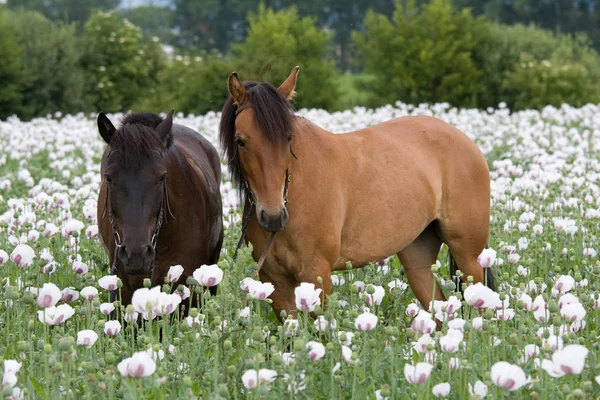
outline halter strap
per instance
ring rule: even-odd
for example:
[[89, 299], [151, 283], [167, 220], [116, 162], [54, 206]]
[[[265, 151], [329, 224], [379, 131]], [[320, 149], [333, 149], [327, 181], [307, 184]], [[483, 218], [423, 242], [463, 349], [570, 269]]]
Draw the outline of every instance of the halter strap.
[[253, 107], [249, 101], [241, 106], [237, 107], [235, 114], [235, 117], [237, 117], [240, 113], [246, 109]]
[[[243, 183], [248, 201], [249, 201], [250, 205], [243, 217], [242, 224], [242, 232], [234, 253], [233, 258], [234, 262], [237, 259], [238, 251], [242, 247], [249, 223], [252, 213], [255, 209], [255, 201], [252, 193], [246, 181], [244, 179]], [[257, 273], [259, 272], [266, 257], [266, 254], [269, 249], [274, 237], [275, 233], [273, 231], [260, 259], [258, 265]], [[290, 177], [289, 171], [286, 168], [286, 174], [284, 190], [283, 194], [284, 204], [288, 204], [288, 197]]]

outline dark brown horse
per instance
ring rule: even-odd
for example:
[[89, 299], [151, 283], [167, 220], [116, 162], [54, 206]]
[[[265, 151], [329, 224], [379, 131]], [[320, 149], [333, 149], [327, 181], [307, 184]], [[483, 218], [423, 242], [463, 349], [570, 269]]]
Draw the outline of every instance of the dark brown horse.
[[[173, 123], [173, 110], [164, 120], [155, 114], [133, 113], [125, 116], [118, 130], [104, 114], [100, 113], [97, 121], [100, 134], [107, 144], [101, 163], [102, 183], [98, 199], [97, 212], [101, 239], [110, 259], [111, 273], [119, 275], [124, 285], [121, 290], [123, 304], [130, 304], [133, 291], [143, 286], [143, 278], [150, 278], [153, 286], [162, 284], [170, 266], [182, 264], [184, 271], [178, 283], [185, 283], [188, 276], [203, 264], [213, 264], [218, 261], [223, 239], [222, 206], [220, 192], [221, 167], [217, 151], [209, 141], [193, 130]], [[216, 288], [211, 288], [214, 295]]]
[[231, 96], [224, 105], [220, 128], [220, 140], [229, 163], [232, 176], [241, 192], [246, 212], [254, 203], [255, 212], [250, 216], [246, 238], [253, 246], [253, 257], [256, 261], [267, 248], [259, 279], [272, 283], [276, 289], [271, 296], [275, 312], [295, 310], [294, 289], [302, 282], [309, 282], [323, 288], [323, 296], [329, 295], [331, 290], [331, 271], [344, 269], [347, 262], [357, 267], [397, 254], [405, 270], [411, 289], [426, 308], [432, 299], [443, 300], [443, 295], [438, 285], [435, 289], [431, 267], [436, 261], [442, 242], [446, 243], [460, 270], [476, 282], [484, 281], [484, 272], [476, 261], [488, 241], [490, 210], [490, 176], [485, 158], [475, 143], [457, 128], [436, 118], [421, 116], [399, 118], [347, 134], [333, 134], [294, 114], [289, 101], [294, 94], [298, 70], [297, 66], [278, 89], [268, 83], [241, 82], [234, 72], [228, 79], [228, 88]]

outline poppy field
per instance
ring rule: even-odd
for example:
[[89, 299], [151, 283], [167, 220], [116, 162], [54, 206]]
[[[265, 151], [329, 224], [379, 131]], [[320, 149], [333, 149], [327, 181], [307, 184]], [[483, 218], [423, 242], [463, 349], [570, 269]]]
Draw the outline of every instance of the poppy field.
[[[273, 286], [253, 280], [256, 265], [245, 246], [235, 261], [231, 258], [240, 235], [241, 211], [224, 163], [221, 189], [225, 227], [222, 255], [217, 265], [200, 265], [186, 286], [171, 284], [181, 276], [181, 266], [172, 266], [162, 286], [139, 288], [128, 307], [110, 301], [109, 292], [120, 288], [120, 280], [110, 274], [108, 259], [98, 239], [96, 204], [100, 181], [100, 159], [105, 145], [98, 133], [94, 115], [52, 115], [26, 122], [13, 118], [0, 122], [0, 276], [0, 350], [3, 398], [16, 399], [260, 399], [428, 399], [432, 398], [467, 399], [594, 399], [600, 397], [600, 227], [600, 106], [562, 107], [511, 113], [501, 104], [497, 110], [458, 110], [445, 104], [410, 106], [400, 103], [373, 110], [360, 108], [334, 113], [303, 109], [297, 113], [330, 130], [340, 134], [405, 115], [432, 115], [449, 122], [474, 139], [487, 158], [491, 175], [491, 228], [488, 248], [479, 256], [478, 264], [496, 277], [496, 292], [463, 276], [462, 292], [449, 274], [447, 247], [443, 245], [433, 271], [448, 300], [421, 306], [413, 296], [396, 255], [358, 270], [351, 267], [332, 276], [333, 292], [327, 310], [322, 309], [318, 285], [303, 283], [295, 291], [298, 316], [279, 324], [268, 301]], [[219, 112], [199, 116], [176, 115], [175, 122], [199, 131], [218, 148]], [[178, 310], [193, 297], [198, 297], [202, 306], [183, 318]], [[218, 295], [211, 297], [208, 288], [218, 284]], [[116, 123], [123, 115], [110, 115]], [[139, 318], [143, 324], [128, 323]]]

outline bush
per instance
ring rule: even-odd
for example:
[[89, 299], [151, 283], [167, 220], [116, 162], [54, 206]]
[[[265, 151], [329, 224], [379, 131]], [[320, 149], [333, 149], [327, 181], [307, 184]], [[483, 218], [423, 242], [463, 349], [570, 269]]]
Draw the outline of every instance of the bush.
[[284, 81], [296, 65], [300, 66], [299, 86], [294, 102], [298, 108], [309, 107], [329, 109], [334, 108], [338, 92], [335, 80], [337, 73], [334, 63], [328, 53], [328, 44], [332, 35], [317, 27], [315, 18], [300, 18], [295, 7], [275, 12], [261, 5], [257, 14], [250, 13], [248, 17], [249, 25], [247, 36], [242, 44], [232, 45], [233, 55], [241, 80], [262, 80], [271, 82], [276, 86]]
[[227, 86], [227, 78], [233, 70], [231, 62], [215, 53], [194, 56], [190, 55], [177, 55], [160, 75], [159, 89], [155, 95], [142, 101], [137, 105], [137, 109], [158, 112], [167, 112], [173, 108], [176, 112], [191, 113], [197, 115], [204, 114], [209, 111], [217, 111], [221, 109], [228, 95]]
[[7, 12], [0, 12], [0, 58], [3, 62], [0, 62], [0, 120], [19, 112], [23, 97], [21, 91], [23, 85], [26, 78], [24, 61], [23, 60], [23, 51], [18, 42], [18, 38], [13, 30], [10, 22], [12, 15]]
[[507, 99], [509, 99], [513, 109], [523, 109], [538, 108], [548, 105], [560, 106], [564, 103], [579, 107], [587, 103], [600, 101], [600, 88], [596, 82], [591, 80], [588, 70], [581, 64], [558, 60], [549, 61], [545, 60], [540, 62], [529, 55], [523, 55], [519, 64], [511, 71], [507, 73], [503, 83]]
[[410, 0], [405, 8], [398, 2], [392, 19], [372, 12], [366, 16], [364, 33], [354, 32], [353, 37], [365, 72], [377, 78], [362, 88], [370, 93], [369, 106], [378, 106], [400, 100], [412, 103], [448, 102], [454, 106], [484, 108], [506, 102], [511, 109], [535, 108], [566, 103], [576, 106], [600, 101], [600, 58], [585, 38], [559, 35], [531, 26], [506, 26], [472, 18], [467, 10], [453, 12], [449, 0], [433, 0], [419, 11]]
[[20, 119], [28, 119], [38, 116], [59, 111], [66, 113], [73, 113], [82, 111], [86, 109], [86, 100], [84, 94], [84, 77], [80, 62], [82, 49], [75, 35], [75, 27], [57, 23], [53, 24], [42, 15], [36, 12], [19, 12], [11, 14], [10, 21], [11, 28], [16, 34], [23, 50], [22, 59], [24, 61], [26, 78], [20, 90], [23, 100], [18, 112]]
[[511, 109], [540, 108], [550, 104], [557, 106], [565, 102], [575, 106], [600, 101], [600, 58], [584, 37], [574, 37], [567, 35], [556, 35], [551, 32], [532, 26], [517, 25], [513, 26], [491, 24], [491, 34], [489, 42], [479, 50], [482, 67], [484, 71], [486, 91], [480, 102], [479, 107], [494, 106], [504, 100]]
[[446, 102], [458, 106], [475, 106], [479, 95], [485, 90], [481, 79], [483, 74], [474, 57], [474, 51], [488, 40], [490, 34], [488, 26], [482, 18], [473, 18], [467, 9], [457, 13], [453, 11], [449, 0], [435, 0], [419, 9], [415, 6], [415, 0], [410, 0], [404, 8], [398, 0], [391, 20], [386, 16], [370, 12], [366, 16], [364, 33], [354, 32], [353, 39], [365, 72], [377, 77], [370, 87], [371, 95], [370, 106], [376, 106], [391, 103], [397, 100], [414, 103], [429, 102]]
[[83, 38], [86, 48], [83, 63], [87, 76], [87, 89], [92, 99], [94, 110], [108, 112], [127, 111], [134, 103], [139, 102], [141, 98], [154, 95], [157, 91], [158, 75], [165, 63], [165, 56], [157, 40], [152, 40], [144, 36], [143, 31], [126, 20], [121, 20], [115, 12], [104, 13], [98, 12], [92, 16], [85, 26]]

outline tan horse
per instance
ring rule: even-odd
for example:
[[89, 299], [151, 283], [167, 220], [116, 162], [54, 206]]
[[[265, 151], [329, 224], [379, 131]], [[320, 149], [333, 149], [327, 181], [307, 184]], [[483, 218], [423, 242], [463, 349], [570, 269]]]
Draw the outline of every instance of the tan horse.
[[[253, 246], [253, 259], [258, 260], [272, 232], [277, 232], [260, 273], [260, 280], [273, 283], [272, 305], [276, 313], [296, 310], [294, 290], [301, 282], [311, 282], [322, 288], [325, 296], [331, 293], [331, 271], [344, 270], [347, 261], [357, 268], [397, 253], [405, 270], [411, 289], [422, 304], [427, 308], [432, 298], [434, 279], [431, 268], [436, 261], [442, 242], [446, 243], [460, 270], [476, 282], [483, 282], [484, 274], [476, 259], [487, 245], [490, 217], [490, 176], [486, 160], [476, 144], [458, 129], [436, 118], [425, 116], [403, 117], [347, 134], [333, 134], [294, 114], [289, 101], [294, 94], [299, 67], [295, 67], [279, 89], [268, 83], [241, 82], [235, 72], [227, 80], [230, 97], [224, 105], [220, 129], [220, 140], [228, 160], [233, 180], [237, 183], [247, 210], [253, 200], [256, 211], [249, 220], [246, 238]], [[290, 179], [287, 205], [284, 200], [288, 171]], [[444, 296], [436, 284], [435, 299], [443, 300]]]

